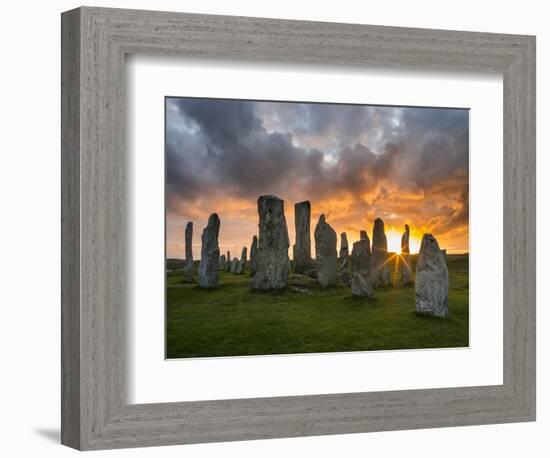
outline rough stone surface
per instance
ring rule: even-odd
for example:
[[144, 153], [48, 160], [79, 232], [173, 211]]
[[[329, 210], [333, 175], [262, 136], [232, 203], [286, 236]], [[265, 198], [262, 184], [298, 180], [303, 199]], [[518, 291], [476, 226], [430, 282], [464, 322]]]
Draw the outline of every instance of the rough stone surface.
[[226, 268], [226, 257], [225, 255], [221, 255], [220, 258], [220, 263], [219, 267], [221, 271], [224, 271]]
[[193, 283], [193, 272], [194, 268], [193, 259], [192, 246], [193, 226], [193, 222], [189, 221], [186, 226], [185, 233], [185, 255], [184, 274], [183, 283]]
[[305, 201], [295, 204], [295, 226], [296, 240], [293, 249], [293, 261], [294, 273], [302, 274], [314, 266], [311, 256], [311, 238], [310, 234], [311, 214], [311, 205], [309, 201]]
[[219, 259], [220, 255], [218, 241], [220, 225], [220, 220], [217, 214], [213, 213], [209, 218], [208, 223], [201, 236], [202, 245], [201, 250], [201, 257], [198, 274], [199, 286], [203, 288], [213, 288], [217, 286], [219, 278]]
[[336, 284], [337, 262], [337, 236], [334, 230], [325, 220], [325, 216], [321, 215], [316, 227], [314, 235], [315, 241], [317, 268], [317, 279], [322, 288]]
[[441, 251], [437, 241], [433, 235], [429, 234], [424, 234], [421, 244], [416, 269], [415, 291], [416, 307], [417, 312], [431, 315], [439, 317], [449, 317], [448, 302], [449, 277], [447, 268]]
[[380, 218], [376, 218], [374, 222], [372, 246], [372, 279], [374, 287], [379, 287], [391, 285], [390, 272], [390, 263], [388, 262], [387, 239], [385, 234], [384, 223]]
[[339, 271], [340, 281], [345, 285], [350, 285], [351, 281], [349, 255], [348, 243], [346, 231], [341, 233], [341, 238], [339, 256]]
[[240, 261], [239, 261], [236, 269], [236, 273], [239, 274], [244, 274], [247, 260], [247, 247], [243, 247]]
[[368, 240], [361, 240], [353, 244], [351, 259], [351, 268], [352, 272], [351, 289], [353, 296], [367, 297], [373, 300], [374, 296], [374, 290], [371, 277], [371, 252]]
[[253, 236], [251, 247], [250, 250], [250, 262], [251, 274], [253, 275], [256, 273], [257, 269], [257, 261], [258, 243], [258, 239], [256, 235]]
[[231, 271], [231, 265], [232, 261], [230, 252], [228, 249], [226, 257], [226, 271], [229, 272]]
[[230, 272], [233, 273], [237, 273], [237, 269], [238, 269], [239, 262], [238, 258], [235, 257], [231, 262], [230, 265]]
[[341, 234], [341, 238], [339, 256], [340, 258], [347, 257], [348, 257], [349, 253], [347, 236], [346, 232], [342, 232]]
[[365, 230], [361, 230], [360, 233], [360, 240], [368, 240], [368, 236], [366, 231]]
[[401, 259], [399, 259], [399, 264], [401, 276], [401, 281], [402, 285], [407, 285], [412, 283], [412, 274], [410, 254], [409, 240], [410, 236], [410, 228], [406, 223], [405, 227], [405, 231], [402, 236], [401, 241]]
[[257, 270], [250, 282], [250, 288], [257, 290], [269, 290], [286, 288], [290, 269], [290, 261], [288, 255], [288, 250], [290, 245], [287, 226], [284, 211], [284, 201], [275, 196], [266, 195], [258, 198], [259, 226], [258, 249], [256, 259], [256, 266]]

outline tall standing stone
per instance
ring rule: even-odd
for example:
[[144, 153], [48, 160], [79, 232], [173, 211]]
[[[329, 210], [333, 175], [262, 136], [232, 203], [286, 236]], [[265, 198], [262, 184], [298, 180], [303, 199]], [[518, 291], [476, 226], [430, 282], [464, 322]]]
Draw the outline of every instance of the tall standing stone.
[[368, 238], [367, 232], [364, 230], [360, 230], [360, 240], [367, 240]]
[[429, 234], [424, 234], [421, 244], [416, 269], [415, 292], [416, 310], [417, 312], [445, 318], [450, 316], [448, 308], [448, 296], [449, 282], [448, 271], [441, 251], [437, 241], [433, 235]]
[[350, 270], [349, 253], [347, 236], [346, 232], [342, 232], [341, 235], [340, 249], [339, 253], [340, 271], [340, 278], [341, 282], [345, 285], [349, 285], [351, 281], [350, 273], [349, 270]]
[[353, 243], [351, 259], [351, 268], [352, 272], [351, 277], [351, 291], [353, 296], [366, 297], [370, 299], [374, 299], [374, 293], [371, 275], [371, 254], [369, 241], [368, 240], [362, 240]]
[[325, 221], [325, 216], [321, 215], [316, 227], [314, 235], [315, 241], [317, 268], [317, 279], [322, 288], [336, 284], [337, 262], [337, 238], [336, 233], [332, 227]]
[[237, 274], [244, 274], [247, 260], [247, 247], [243, 247], [240, 261], [238, 263], [236, 271]]
[[185, 233], [185, 255], [184, 274], [183, 283], [193, 283], [193, 272], [194, 268], [193, 259], [192, 245], [193, 227], [193, 222], [189, 221], [186, 226]]
[[220, 262], [219, 267], [220, 271], [224, 271], [226, 268], [226, 257], [225, 255], [221, 255], [220, 258]]
[[349, 257], [348, 243], [346, 231], [341, 233], [341, 238], [339, 255], [340, 259]]
[[372, 278], [374, 287], [387, 286], [391, 284], [390, 273], [390, 266], [387, 249], [387, 239], [385, 234], [384, 223], [380, 218], [376, 218], [374, 222], [372, 246]]
[[286, 287], [290, 268], [290, 263], [288, 255], [289, 244], [290, 245], [287, 226], [284, 211], [284, 201], [275, 196], [266, 195], [258, 198], [259, 226], [258, 251], [256, 258], [256, 263], [257, 271], [251, 279], [250, 286], [252, 289], [259, 290], [281, 289]]
[[310, 234], [311, 214], [311, 206], [309, 201], [305, 201], [295, 204], [295, 227], [296, 239], [293, 251], [294, 273], [304, 274], [307, 271], [312, 268], [313, 264], [311, 256], [311, 238]]
[[203, 231], [201, 238], [202, 243], [201, 252], [201, 258], [199, 266], [199, 286], [203, 288], [213, 288], [217, 286], [219, 278], [219, 259], [220, 255], [218, 241], [220, 222], [218, 215], [214, 213], [210, 216], [206, 227]]
[[258, 239], [256, 235], [253, 236], [251, 247], [250, 250], [250, 261], [251, 275], [255, 274], [257, 270], [257, 259], [258, 243]]
[[231, 271], [231, 265], [232, 261], [230, 252], [228, 249], [226, 257], [226, 271], [229, 272]]
[[402, 285], [409, 285], [412, 281], [412, 274], [410, 254], [409, 240], [410, 236], [410, 231], [409, 226], [405, 223], [405, 231], [402, 236], [401, 241], [401, 259], [399, 259], [400, 265], [401, 281]]
[[401, 241], [401, 253], [404, 254], [409, 254], [410, 252], [409, 242], [410, 234], [410, 229], [408, 224], [405, 224], [405, 231], [402, 236]]

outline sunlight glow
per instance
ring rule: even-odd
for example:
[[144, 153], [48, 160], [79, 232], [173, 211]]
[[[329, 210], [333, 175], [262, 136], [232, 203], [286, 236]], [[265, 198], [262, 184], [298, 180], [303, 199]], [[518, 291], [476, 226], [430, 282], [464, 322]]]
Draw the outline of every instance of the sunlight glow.
[[[386, 234], [388, 245], [388, 252], [393, 252], [399, 254], [401, 253], [401, 238], [403, 233], [393, 228], [391, 228], [386, 230]], [[418, 238], [414, 232], [411, 232], [409, 240], [409, 248], [411, 254], [418, 253], [421, 243], [421, 238]]]
[[393, 252], [399, 254], [401, 253], [401, 240], [402, 234], [397, 232], [398, 231], [391, 230], [386, 232], [386, 234], [388, 245], [388, 250], [389, 252]]

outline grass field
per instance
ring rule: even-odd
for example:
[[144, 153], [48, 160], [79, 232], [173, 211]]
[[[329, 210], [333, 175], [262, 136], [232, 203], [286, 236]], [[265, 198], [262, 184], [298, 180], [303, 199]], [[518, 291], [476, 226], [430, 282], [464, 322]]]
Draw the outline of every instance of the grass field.
[[375, 301], [352, 297], [349, 288], [341, 286], [325, 289], [319, 288], [315, 281], [303, 276], [291, 276], [288, 288], [279, 292], [257, 292], [249, 290], [250, 274], [240, 275], [221, 272], [219, 288], [212, 290], [202, 290], [195, 284], [181, 284], [182, 272], [172, 271], [167, 274], [167, 358], [227, 356], [349, 351], [456, 347], [468, 347], [468, 295], [468, 257], [448, 255], [450, 277], [449, 304], [451, 319], [441, 319], [415, 314], [415, 291], [413, 286], [377, 289]]

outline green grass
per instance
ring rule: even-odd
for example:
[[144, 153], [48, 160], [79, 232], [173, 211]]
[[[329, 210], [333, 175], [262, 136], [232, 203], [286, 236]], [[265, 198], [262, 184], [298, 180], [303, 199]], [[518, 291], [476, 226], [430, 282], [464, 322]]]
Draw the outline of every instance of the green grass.
[[314, 280], [301, 276], [291, 276], [288, 288], [279, 292], [257, 292], [249, 290], [250, 275], [238, 275], [221, 272], [219, 288], [212, 290], [202, 290], [195, 284], [189, 285], [181, 284], [181, 274], [173, 271], [167, 275], [167, 358], [255, 355], [321, 352], [460, 347], [468, 347], [468, 287], [467, 258], [449, 259], [450, 282], [449, 299], [450, 319], [442, 319], [415, 314], [414, 286], [379, 289], [375, 290], [375, 301], [352, 297], [349, 288], [341, 286], [325, 289], [319, 288]]

